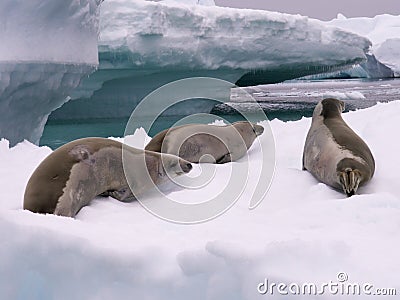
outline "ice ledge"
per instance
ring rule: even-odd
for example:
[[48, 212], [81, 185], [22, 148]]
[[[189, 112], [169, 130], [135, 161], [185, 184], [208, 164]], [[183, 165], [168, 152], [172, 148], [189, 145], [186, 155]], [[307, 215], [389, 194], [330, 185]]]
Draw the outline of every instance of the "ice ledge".
[[0, 136], [9, 139], [12, 146], [23, 139], [38, 143], [48, 116], [51, 112], [66, 102], [71, 91], [78, 86], [82, 78], [93, 72], [98, 63], [98, 53], [97, 49], [99, 6], [102, 0], [31, 0], [27, 1], [1, 0], [0, 5], [0, 110], [3, 114], [0, 120]]
[[[369, 40], [354, 34], [326, 25], [320, 21], [297, 15], [291, 15], [272, 12], [197, 5], [188, 6], [174, 2], [156, 2], [133, 0], [107, 0], [101, 6], [99, 52], [99, 70], [83, 82], [71, 97], [76, 100], [71, 101], [50, 116], [55, 119], [112, 117], [127, 117], [144, 96], [162, 85], [177, 79], [200, 76], [220, 78], [242, 86], [264, 83], [273, 83], [308, 75], [345, 69], [366, 59], [365, 55], [371, 44]], [[212, 107], [209, 103], [204, 103], [201, 112], [209, 112]], [[102, 107], [114, 107], [112, 111], [103, 109], [93, 110], [93, 106]]]
[[27, 1], [1, 0], [0, 5], [0, 34], [1, 38], [0, 49], [0, 62], [37, 62], [98, 64], [97, 42], [98, 34], [98, 7], [102, 0], [31, 0]]

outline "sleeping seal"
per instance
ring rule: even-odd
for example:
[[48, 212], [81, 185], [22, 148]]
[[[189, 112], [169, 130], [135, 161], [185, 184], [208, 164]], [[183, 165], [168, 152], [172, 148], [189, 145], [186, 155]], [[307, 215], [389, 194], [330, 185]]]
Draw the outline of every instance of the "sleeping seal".
[[246, 121], [242, 121], [229, 125], [221, 126], [201, 124], [189, 124], [167, 129], [157, 134], [148, 144], [144, 149], [157, 152], [173, 154], [193, 163], [203, 162], [208, 163], [216, 163], [220, 164], [235, 161], [244, 156], [254, 141], [256, 137], [261, 135], [265, 129], [261, 126]]
[[[25, 192], [23, 208], [33, 212], [54, 214], [63, 216], [74, 217], [82, 207], [86, 205], [98, 195], [109, 196], [121, 201], [129, 201], [135, 199], [134, 194], [138, 195], [153, 187], [167, 181], [169, 177], [174, 177], [190, 171], [193, 166], [188, 162], [175, 156], [137, 149], [109, 139], [101, 138], [83, 138], [64, 145], [53, 152], [41, 162], [29, 179]], [[133, 194], [129, 187], [125, 176], [130, 176], [130, 182], [134, 183], [135, 189]], [[128, 174], [125, 175], [122, 160], [124, 154], [125, 170]]]
[[373, 176], [375, 169], [375, 162], [370, 150], [366, 144], [342, 119], [341, 114], [344, 109], [344, 102], [334, 99], [329, 98], [319, 102], [315, 108], [313, 114], [311, 127], [308, 133], [305, 144], [303, 154], [303, 169], [307, 170], [312, 174], [320, 181], [337, 189], [342, 189], [347, 196], [353, 196], [357, 191], [358, 187], [368, 182]]

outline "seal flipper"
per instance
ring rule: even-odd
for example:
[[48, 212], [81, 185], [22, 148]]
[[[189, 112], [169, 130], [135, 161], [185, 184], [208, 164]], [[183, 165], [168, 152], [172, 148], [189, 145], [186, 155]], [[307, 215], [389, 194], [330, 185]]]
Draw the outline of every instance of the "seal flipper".
[[232, 161], [231, 158], [231, 154], [229, 153], [227, 153], [217, 160], [216, 161], [217, 164], [222, 164], [227, 163]]
[[91, 153], [89, 149], [86, 145], [81, 145], [81, 144], [74, 147], [68, 152], [70, 156], [74, 158], [77, 162], [81, 161], [85, 161], [89, 159], [91, 155]]
[[348, 197], [352, 196], [356, 193], [362, 178], [360, 171], [356, 169], [352, 170], [351, 168], [346, 168], [345, 170], [339, 173], [339, 177], [340, 183], [344, 191]]
[[89, 156], [84, 159], [84, 161], [74, 164], [71, 169], [69, 178], [63, 190], [62, 195], [58, 199], [54, 214], [57, 215], [69, 217], [74, 217], [82, 207], [88, 205], [93, 198], [99, 193], [97, 182], [90, 179], [94, 177], [92, 165], [86, 162]]
[[137, 199], [134, 196], [129, 187], [124, 187], [118, 190], [109, 190], [100, 194], [99, 196], [106, 197], [111, 197], [122, 202], [130, 202]]

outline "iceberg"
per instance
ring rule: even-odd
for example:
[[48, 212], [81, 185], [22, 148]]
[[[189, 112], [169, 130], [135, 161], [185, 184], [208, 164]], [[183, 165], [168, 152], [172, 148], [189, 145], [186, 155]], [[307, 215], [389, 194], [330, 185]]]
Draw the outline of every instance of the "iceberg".
[[347, 18], [340, 13], [337, 18], [326, 23], [328, 24], [359, 35], [367, 37], [372, 43], [371, 51], [380, 62], [393, 70], [396, 76], [400, 76], [400, 16], [388, 15], [389, 14], [378, 15], [372, 18], [365, 17]]
[[[278, 82], [307, 75], [347, 68], [366, 59], [365, 54], [371, 45], [368, 39], [302, 16], [255, 10], [248, 10], [202, 5], [194, 5], [192, 1], [166, 1], [156, 2], [136, 0], [107, 0], [102, 4], [100, 15], [99, 69], [85, 80], [71, 96], [72, 100], [50, 116], [55, 119], [121, 117], [128, 116], [143, 97], [155, 89], [169, 82], [182, 78], [203, 76], [223, 79], [241, 86]], [[199, 112], [209, 112], [212, 107], [211, 102], [205, 102]], [[191, 107], [189, 103], [183, 110], [188, 113]], [[171, 109], [170, 114], [179, 113]]]
[[0, 136], [8, 139], [12, 145], [25, 139], [38, 143], [48, 116], [51, 112], [66, 102], [71, 91], [78, 86], [82, 78], [94, 71], [98, 63], [97, 41], [98, 31], [98, 6], [101, 0], [65, 0], [61, 1], [47, 0], [35, 0], [25, 1], [3, 0], [0, 4], [0, 110], [2, 114], [0, 121]]
[[162, 0], [163, 3], [172, 2], [185, 4], [190, 5], [199, 5], [214, 6], [216, 5], [214, 0]]
[[333, 79], [360, 78], [367, 78], [371, 79], [386, 78], [392, 78], [396, 76], [392, 69], [378, 61], [374, 54], [366, 54], [367, 59], [365, 62], [355, 65], [348, 69], [337, 71], [319, 74], [307, 76], [298, 79], [310, 80], [329, 79]]

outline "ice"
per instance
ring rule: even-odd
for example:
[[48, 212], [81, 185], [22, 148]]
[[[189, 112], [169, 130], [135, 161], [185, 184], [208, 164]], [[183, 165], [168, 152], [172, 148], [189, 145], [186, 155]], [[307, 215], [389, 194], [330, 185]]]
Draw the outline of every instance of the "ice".
[[[305, 66], [322, 67], [331, 67], [342, 66], [350, 62], [365, 59], [364, 53], [370, 47], [370, 42], [365, 38], [336, 29], [324, 26], [322, 22], [297, 15], [290, 15], [265, 11], [235, 9], [222, 7], [192, 6], [180, 6], [176, 3], [150, 2], [135, 0], [131, 1], [111, 0], [103, 3], [101, 8], [99, 49], [100, 53], [100, 68], [115, 67], [130, 68], [134, 67], [143, 69], [164, 67], [182, 69], [214, 70], [223, 68], [249, 70], [277, 69], [283, 65], [294, 67], [300, 63], [299, 72], [304, 72]], [[343, 49], [331, 49], [340, 45]]]
[[25, 1], [3, 0], [0, 3], [0, 110], [2, 114], [0, 121], [0, 136], [8, 139], [12, 145], [25, 139], [38, 143], [49, 114], [68, 100], [72, 90], [78, 86], [82, 78], [91, 73], [95, 68], [98, 62], [97, 40], [98, 32], [98, 5], [101, 0], [35, 0]]
[[12, 145], [26, 139], [36, 144], [38, 144], [49, 114], [67, 101], [71, 90], [78, 86], [82, 78], [86, 75], [94, 71], [95, 66], [86, 64], [66, 64], [34, 62], [30, 63], [4, 63], [0, 62], [0, 111], [3, 112], [0, 121], [0, 137], [7, 138]]
[[97, 45], [98, 27], [98, 6], [101, 0], [33, 0], [27, 1], [1, 0], [0, 5], [0, 34], [1, 38], [0, 49], [0, 62], [50, 62], [54, 63], [91, 64], [97, 65], [98, 61]]
[[[276, 173], [270, 190], [261, 205], [252, 211], [248, 210], [249, 188], [256, 180], [255, 168], [250, 169], [249, 184], [236, 204], [225, 215], [206, 223], [188, 226], [165, 222], [153, 216], [137, 203], [122, 203], [110, 198], [94, 200], [78, 214], [76, 219], [30, 213], [21, 209], [25, 185], [34, 169], [52, 150], [25, 142], [10, 149], [6, 140], [0, 141], [0, 189], [2, 193], [0, 212], [0, 293], [2, 299], [124, 299], [128, 298], [143, 299], [260, 299], [269, 295], [259, 296], [256, 286], [266, 278], [271, 282], [298, 283], [313, 282], [317, 284], [330, 281], [337, 282], [337, 273], [347, 272], [349, 283], [370, 283], [376, 288], [396, 288], [398, 294], [400, 287], [398, 277], [400, 266], [398, 255], [400, 247], [399, 225], [400, 204], [399, 173], [394, 166], [400, 165], [400, 142], [396, 139], [400, 117], [400, 100], [366, 109], [343, 114], [344, 119], [369, 145], [375, 157], [377, 166], [376, 173], [371, 182], [360, 190], [358, 195], [349, 198], [317, 181], [307, 172], [301, 170], [301, 160], [304, 141], [311, 122], [309, 118], [287, 123], [276, 120], [271, 122], [276, 144]], [[213, 193], [209, 186], [196, 191], [180, 190], [173, 193], [178, 197], [200, 201]], [[229, 175], [228, 165], [217, 166], [213, 183], [223, 183]], [[259, 145], [249, 151], [250, 164], [256, 166], [261, 163]], [[328, 294], [318, 295], [318, 299], [333, 299]], [[139, 139], [143, 138], [144, 131], [138, 130], [135, 136]], [[271, 142], [261, 136], [262, 146]], [[361, 296], [346, 296], [345, 299], [359, 299]], [[296, 295], [294, 299], [310, 299]], [[287, 299], [275, 294], [276, 299]]]
[[162, 0], [163, 3], [177, 3], [189, 5], [200, 5], [211, 6], [215, 6], [215, 4], [214, 0]]
[[[135, 0], [107, 0], [101, 5], [99, 51], [100, 69], [87, 79], [72, 96], [74, 100], [65, 105], [50, 117], [57, 119], [67, 119], [77, 112], [79, 118], [102, 117], [126, 117], [143, 97], [155, 89], [169, 82], [188, 77], [204, 76], [220, 78], [242, 86], [276, 82], [312, 74], [342, 69], [364, 60], [370, 44], [367, 39], [326, 25], [322, 22], [297, 15], [291, 15], [265, 11], [235, 9], [223, 7], [180, 4], [176, 2], [155, 2]], [[207, 112], [213, 107], [206, 103], [202, 108], [201, 112]], [[105, 107], [115, 107], [115, 109], [101, 109]]]
[[[367, 54], [367, 61], [356, 65], [348, 69], [337, 71], [319, 74], [314, 75], [306, 76], [300, 79], [312, 80], [325, 79], [352, 78], [368, 78], [372, 79], [383, 78], [391, 78], [395, 77], [395, 73], [387, 66], [378, 61], [374, 55]], [[393, 49], [394, 54], [396, 50]]]
[[342, 92], [336, 91], [331, 91], [323, 94], [323, 98], [335, 98], [341, 100], [356, 100], [365, 99], [365, 97], [361, 92], [357, 91]]
[[342, 15], [326, 23], [366, 37], [372, 41], [372, 52], [380, 62], [391, 68], [395, 72], [397, 76], [400, 76], [400, 16], [396, 16], [387, 14], [379, 15], [372, 18], [365, 17], [351, 18], [347, 18]]

